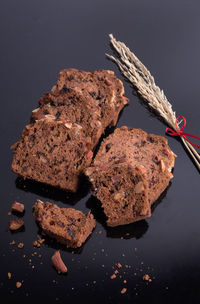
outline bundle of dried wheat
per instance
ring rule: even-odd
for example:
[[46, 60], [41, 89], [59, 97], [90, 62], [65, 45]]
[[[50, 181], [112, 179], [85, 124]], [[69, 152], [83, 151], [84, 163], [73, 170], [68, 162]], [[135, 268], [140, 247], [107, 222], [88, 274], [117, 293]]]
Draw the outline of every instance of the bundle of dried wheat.
[[[114, 56], [106, 54], [106, 56], [116, 63], [123, 74], [131, 83], [137, 91], [140, 96], [148, 103], [149, 107], [158, 113], [160, 117], [162, 117], [168, 126], [174, 130], [173, 134], [169, 130], [168, 134], [179, 136], [195, 163], [198, 169], [200, 170], [200, 156], [195, 149], [192, 143], [188, 140], [183, 131], [183, 127], [179, 128], [181, 121], [178, 120], [175, 113], [172, 109], [172, 105], [167, 99], [163, 91], [156, 85], [153, 77], [146, 67], [142, 63], [130, 50], [125, 44], [115, 39], [111, 33], [110, 36], [110, 41], [113, 48], [117, 52], [118, 58], [115, 58]], [[199, 137], [193, 136], [194, 137], [199, 139]], [[198, 148], [200, 146], [194, 145]]]

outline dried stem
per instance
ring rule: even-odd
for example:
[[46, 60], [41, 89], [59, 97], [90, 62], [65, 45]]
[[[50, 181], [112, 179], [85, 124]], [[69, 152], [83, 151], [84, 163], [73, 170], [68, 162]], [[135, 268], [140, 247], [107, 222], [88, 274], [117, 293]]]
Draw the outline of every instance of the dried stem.
[[[106, 56], [116, 63], [122, 73], [131, 83], [135, 88], [140, 96], [146, 101], [149, 106], [157, 112], [159, 116], [163, 118], [167, 125], [169, 125], [174, 131], [178, 131], [175, 123], [176, 121], [176, 113], [172, 110], [172, 106], [165, 95], [163, 91], [156, 85], [153, 77], [146, 67], [142, 63], [130, 50], [125, 44], [115, 39], [111, 33], [110, 36], [110, 41], [112, 46], [117, 54], [118, 58], [115, 58], [114, 56], [106, 54]], [[191, 144], [185, 140], [183, 136], [180, 136], [183, 143], [188, 152], [193, 159], [198, 169], [200, 170], [200, 156]]]

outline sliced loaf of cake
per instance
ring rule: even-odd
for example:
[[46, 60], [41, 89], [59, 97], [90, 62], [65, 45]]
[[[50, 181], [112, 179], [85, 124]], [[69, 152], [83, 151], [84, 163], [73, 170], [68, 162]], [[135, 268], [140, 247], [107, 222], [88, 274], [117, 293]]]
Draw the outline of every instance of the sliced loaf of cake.
[[12, 165], [12, 170], [23, 177], [31, 179], [74, 192], [78, 189], [79, 179], [85, 169], [90, 165], [93, 155], [94, 150], [106, 128], [116, 123], [120, 112], [129, 100], [123, 96], [124, 90], [121, 81], [117, 79], [112, 71], [97, 71], [92, 73], [72, 69], [61, 71], [57, 84], [52, 88], [51, 92], [44, 94], [39, 101], [39, 107], [32, 112], [30, 125], [26, 126], [19, 141], [13, 146], [14, 154]]

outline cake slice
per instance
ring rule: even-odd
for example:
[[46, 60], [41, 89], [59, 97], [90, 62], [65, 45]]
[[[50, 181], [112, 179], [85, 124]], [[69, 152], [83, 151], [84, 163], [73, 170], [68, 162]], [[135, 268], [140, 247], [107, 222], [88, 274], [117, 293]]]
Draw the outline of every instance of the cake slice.
[[[173, 176], [171, 172], [174, 165], [175, 155], [169, 147], [167, 141], [164, 137], [146, 133], [145, 131], [138, 129], [131, 129], [127, 127], [122, 127], [117, 129], [103, 141], [91, 167], [87, 168], [85, 172], [91, 181], [94, 193], [101, 202], [105, 213], [107, 217], [107, 225], [112, 226], [121, 225], [139, 220], [150, 216], [150, 210], [147, 205], [150, 207], [166, 188], [169, 184], [170, 180]], [[116, 209], [117, 219], [116, 221], [116, 215], [111, 211]], [[132, 211], [132, 219], [131, 216], [131, 209]]]
[[121, 159], [120, 162], [114, 163], [107, 163], [101, 162], [101, 164], [91, 167], [86, 170], [86, 174], [88, 175], [93, 186], [94, 194], [101, 202], [105, 213], [107, 217], [107, 225], [112, 227], [131, 223], [150, 217], [151, 213], [150, 205], [148, 199], [148, 186], [142, 171], [140, 168], [132, 167], [125, 159]]
[[54, 92], [47, 93], [43, 95], [39, 102], [40, 103], [40, 107], [32, 111], [31, 120], [32, 123], [42, 118], [45, 118], [45, 115], [51, 115], [55, 116], [55, 121], [64, 121], [69, 124], [69, 126], [75, 123], [79, 124], [82, 128], [83, 132], [88, 139], [88, 145], [90, 141], [90, 148], [94, 149], [104, 131], [102, 124], [102, 120], [100, 116], [100, 107], [94, 103], [91, 97], [86, 99], [81, 95], [72, 89], [65, 92], [61, 92], [54, 90]]
[[[113, 88], [113, 94], [114, 94], [113, 98], [114, 108], [116, 109], [116, 113], [118, 113], [119, 114], [124, 107], [129, 101], [124, 95], [124, 88], [123, 84], [121, 80], [115, 76], [114, 72], [109, 70], [98, 70], [94, 72], [94, 75], [99, 79], [104, 82], [109, 86]], [[119, 115], [114, 115], [111, 125], [115, 126], [117, 124], [118, 116]]]
[[76, 191], [78, 187], [79, 177], [83, 172], [83, 171], [91, 162], [93, 154], [91, 150], [88, 148], [87, 139], [83, 133], [81, 126], [75, 123], [66, 123], [62, 121], [55, 121], [55, 117], [51, 115], [45, 115], [45, 118], [38, 120], [33, 124], [27, 125], [23, 131], [20, 140], [10, 148], [14, 149], [14, 154], [11, 169], [16, 173], [25, 178], [27, 178], [48, 184], [65, 190]]
[[[120, 112], [124, 106], [128, 103], [128, 99], [122, 96], [124, 92], [123, 87], [119, 87], [122, 83], [118, 81], [113, 72], [108, 70], [104, 70], [96, 71], [92, 73], [75, 69], [67, 69], [61, 71], [58, 79], [57, 86], [58, 91], [65, 91], [71, 88], [75, 90], [80, 94], [82, 94], [87, 100], [88, 96], [92, 97], [94, 102], [98, 102], [101, 109], [101, 113], [102, 123], [104, 129], [115, 125], [117, 121]], [[118, 97], [121, 94], [120, 104]], [[118, 94], [117, 89], [120, 89]]]
[[55, 239], [60, 243], [72, 248], [76, 248], [81, 246], [92, 232], [96, 225], [96, 221], [91, 213], [85, 214], [78, 210], [71, 208], [60, 208], [56, 205], [49, 202], [42, 202], [41, 200], [37, 200], [33, 207], [34, 216], [35, 220], [41, 228], [44, 234]]

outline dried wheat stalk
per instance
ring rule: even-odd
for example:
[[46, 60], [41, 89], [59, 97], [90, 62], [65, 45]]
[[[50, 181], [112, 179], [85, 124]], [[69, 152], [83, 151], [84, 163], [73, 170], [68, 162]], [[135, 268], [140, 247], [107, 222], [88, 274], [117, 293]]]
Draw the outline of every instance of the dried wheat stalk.
[[[151, 74], [138, 58], [135, 56], [125, 44], [115, 39], [111, 33], [110, 36], [110, 41], [113, 48], [117, 52], [118, 58], [115, 58], [114, 56], [106, 54], [106, 56], [116, 63], [122, 73], [131, 83], [137, 90], [138, 94], [147, 102], [149, 106], [155, 110], [159, 115], [159, 116], [163, 118], [167, 125], [177, 132], [178, 131], [175, 123], [176, 119], [176, 114], [172, 109], [172, 105], [167, 99], [163, 91], [156, 85], [153, 77]], [[183, 136], [180, 137], [188, 152], [191, 156], [195, 163], [198, 169], [200, 170], [200, 156], [191, 144], [185, 140]]]

